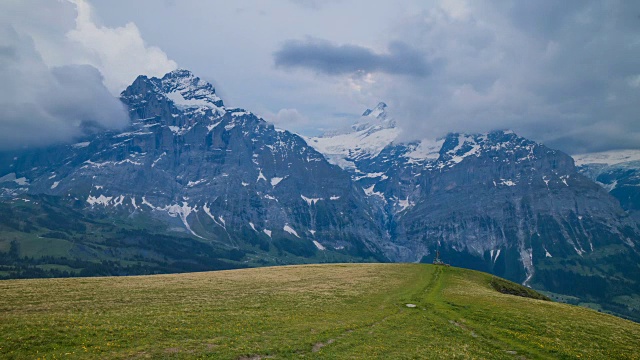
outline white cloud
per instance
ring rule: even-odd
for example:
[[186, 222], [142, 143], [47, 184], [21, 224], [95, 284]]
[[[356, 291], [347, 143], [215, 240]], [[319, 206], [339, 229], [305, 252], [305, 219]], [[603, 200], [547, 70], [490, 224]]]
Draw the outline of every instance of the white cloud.
[[442, 0], [440, 3], [441, 8], [452, 18], [460, 20], [466, 20], [470, 16], [471, 12], [468, 5], [467, 5], [466, 1], [462, 0]]
[[32, 0], [28, 1], [14, 0], [5, 0], [0, 5], [0, 26], [10, 26], [18, 32], [31, 38], [43, 62], [49, 67], [72, 65], [90, 65], [98, 69], [103, 76], [105, 85], [116, 96], [136, 79], [137, 75], [160, 76], [178, 67], [159, 47], [151, 46], [144, 41], [138, 28], [132, 21], [123, 26], [108, 27], [100, 25], [89, 2], [85, 0]]
[[275, 113], [266, 113], [265, 116], [266, 119], [276, 125], [282, 127], [289, 129], [298, 129], [302, 127], [307, 126], [310, 122], [309, 118], [300, 113], [297, 109], [284, 108]]
[[92, 18], [91, 6], [85, 0], [68, 0], [75, 4], [77, 10], [76, 27], [65, 35], [68, 39], [81, 45], [82, 52], [73, 61], [77, 63], [86, 63], [94, 66], [99, 69], [105, 78], [105, 84], [113, 93], [118, 93], [132, 83], [138, 75], [161, 76], [168, 72], [177, 68], [177, 64], [172, 60], [159, 48], [146, 45], [135, 23], [130, 22], [121, 27], [111, 28], [96, 25]]
[[160, 49], [146, 44], [135, 24], [129, 23], [125, 26], [113, 28], [97, 25], [93, 19], [90, 5], [84, 0], [51, 1], [47, 0], [5, 0], [0, 5], [0, 89], [0, 149], [50, 145], [56, 143], [72, 141], [90, 132], [122, 128], [129, 123], [128, 114], [116, 96], [139, 75], [161, 76], [177, 67]]
[[627, 79], [629, 86], [633, 88], [640, 88], [640, 74], [636, 74], [638, 75], [631, 76]]
[[103, 83], [103, 78], [97, 69], [89, 65], [71, 65], [48, 67], [36, 50], [32, 39], [27, 35], [16, 32], [13, 28], [0, 26], [0, 92], [0, 150], [37, 146], [45, 146], [55, 143], [71, 141], [88, 133], [105, 129], [121, 128], [129, 124], [129, 118], [122, 103], [111, 95]]

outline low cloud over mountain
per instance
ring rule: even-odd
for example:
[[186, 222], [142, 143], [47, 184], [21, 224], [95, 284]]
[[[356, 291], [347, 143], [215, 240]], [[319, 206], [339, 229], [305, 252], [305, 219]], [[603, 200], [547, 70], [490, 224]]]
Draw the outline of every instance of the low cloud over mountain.
[[105, 129], [119, 129], [129, 124], [129, 117], [117, 95], [140, 74], [158, 74], [174, 69], [177, 65], [159, 49], [147, 46], [133, 22], [121, 27], [110, 28], [94, 23], [91, 6], [82, 0], [52, 2], [37, 0], [32, 2], [9, 1], [3, 4], [0, 16], [0, 86], [0, 148], [7, 149], [48, 145], [54, 143], [71, 141], [88, 133]]

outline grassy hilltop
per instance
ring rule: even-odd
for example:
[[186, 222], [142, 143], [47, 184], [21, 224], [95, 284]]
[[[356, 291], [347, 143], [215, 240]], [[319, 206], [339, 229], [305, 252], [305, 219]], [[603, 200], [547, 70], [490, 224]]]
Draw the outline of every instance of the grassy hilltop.
[[412, 264], [352, 264], [294, 266], [157, 276], [60, 279], [14, 280], [0, 281], [0, 359], [145, 358], [279, 359], [294, 358], [466, 359], [471, 358], [506, 359], [640, 359], [640, 324], [579, 307], [510, 294], [539, 297], [536, 293], [483, 273], [454, 268]]

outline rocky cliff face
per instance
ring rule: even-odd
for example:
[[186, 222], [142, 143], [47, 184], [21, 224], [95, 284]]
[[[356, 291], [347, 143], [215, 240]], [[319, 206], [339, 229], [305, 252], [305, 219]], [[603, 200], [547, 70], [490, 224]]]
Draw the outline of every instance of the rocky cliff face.
[[[482, 136], [450, 136], [445, 140], [440, 157], [416, 177], [418, 191], [413, 198], [407, 194], [410, 207], [394, 216], [395, 228], [394, 239], [415, 244], [425, 244], [431, 251], [439, 245], [452, 260], [459, 258], [478, 263], [474, 267], [489, 271], [528, 283], [533, 278], [538, 264], [549, 258], [575, 255], [579, 257], [609, 243], [610, 237], [604, 239], [597, 235], [603, 232], [617, 233], [619, 244], [635, 245], [624, 234], [626, 227], [635, 225], [626, 220], [626, 215], [614, 199], [594, 183], [577, 173], [571, 158], [567, 155], [506, 132], [497, 132]], [[418, 247], [415, 254], [426, 253], [430, 250]]]

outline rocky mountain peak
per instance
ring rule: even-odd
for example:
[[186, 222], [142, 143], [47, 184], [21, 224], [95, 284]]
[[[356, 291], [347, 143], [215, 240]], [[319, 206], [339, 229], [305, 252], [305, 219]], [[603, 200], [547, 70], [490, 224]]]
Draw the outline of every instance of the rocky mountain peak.
[[381, 101], [377, 106], [372, 109], [367, 109], [359, 120], [351, 126], [350, 131], [361, 131], [365, 130], [370, 133], [385, 129], [391, 129], [396, 128], [396, 122], [389, 114], [387, 110], [387, 104]]
[[173, 104], [173, 106], [180, 110], [191, 109], [210, 109], [217, 110], [221, 113], [224, 112], [224, 104], [221, 98], [217, 96], [213, 85], [201, 79], [188, 70], [178, 69], [165, 74], [162, 78], [139, 76], [127, 89], [122, 92], [121, 97], [125, 103], [132, 105], [139, 103], [140, 105], [151, 100], [161, 102], [165, 100]]
[[377, 106], [372, 109], [367, 109], [362, 115], [363, 117], [368, 116], [376, 118], [380, 116], [386, 116], [385, 108], [386, 109], [387, 108], [387, 104], [383, 102], [379, 102]]
[[181, 108], [202, 107], [224, 107], [223, 101], [217, 95], [213, 86], [209, 83], [197, 77], [188, 70], [179, 69], [166, 74], [160, 81], [160, 89], [176, 106]]
[[360, 119], [350, 126], [339, 130], [327, 132], [321, 136], [305, 138], [308, 144], [324, 155], [332, 163], [350, 171], [357, 169], [356, 162], [361, 159], [375, 157], [386, 147], [392, 143], [398, 136], [401, 130], [396, 127], [396, 121], [387, 113], [387, 105], [381, 101], [377, 106], [364, 112]]

